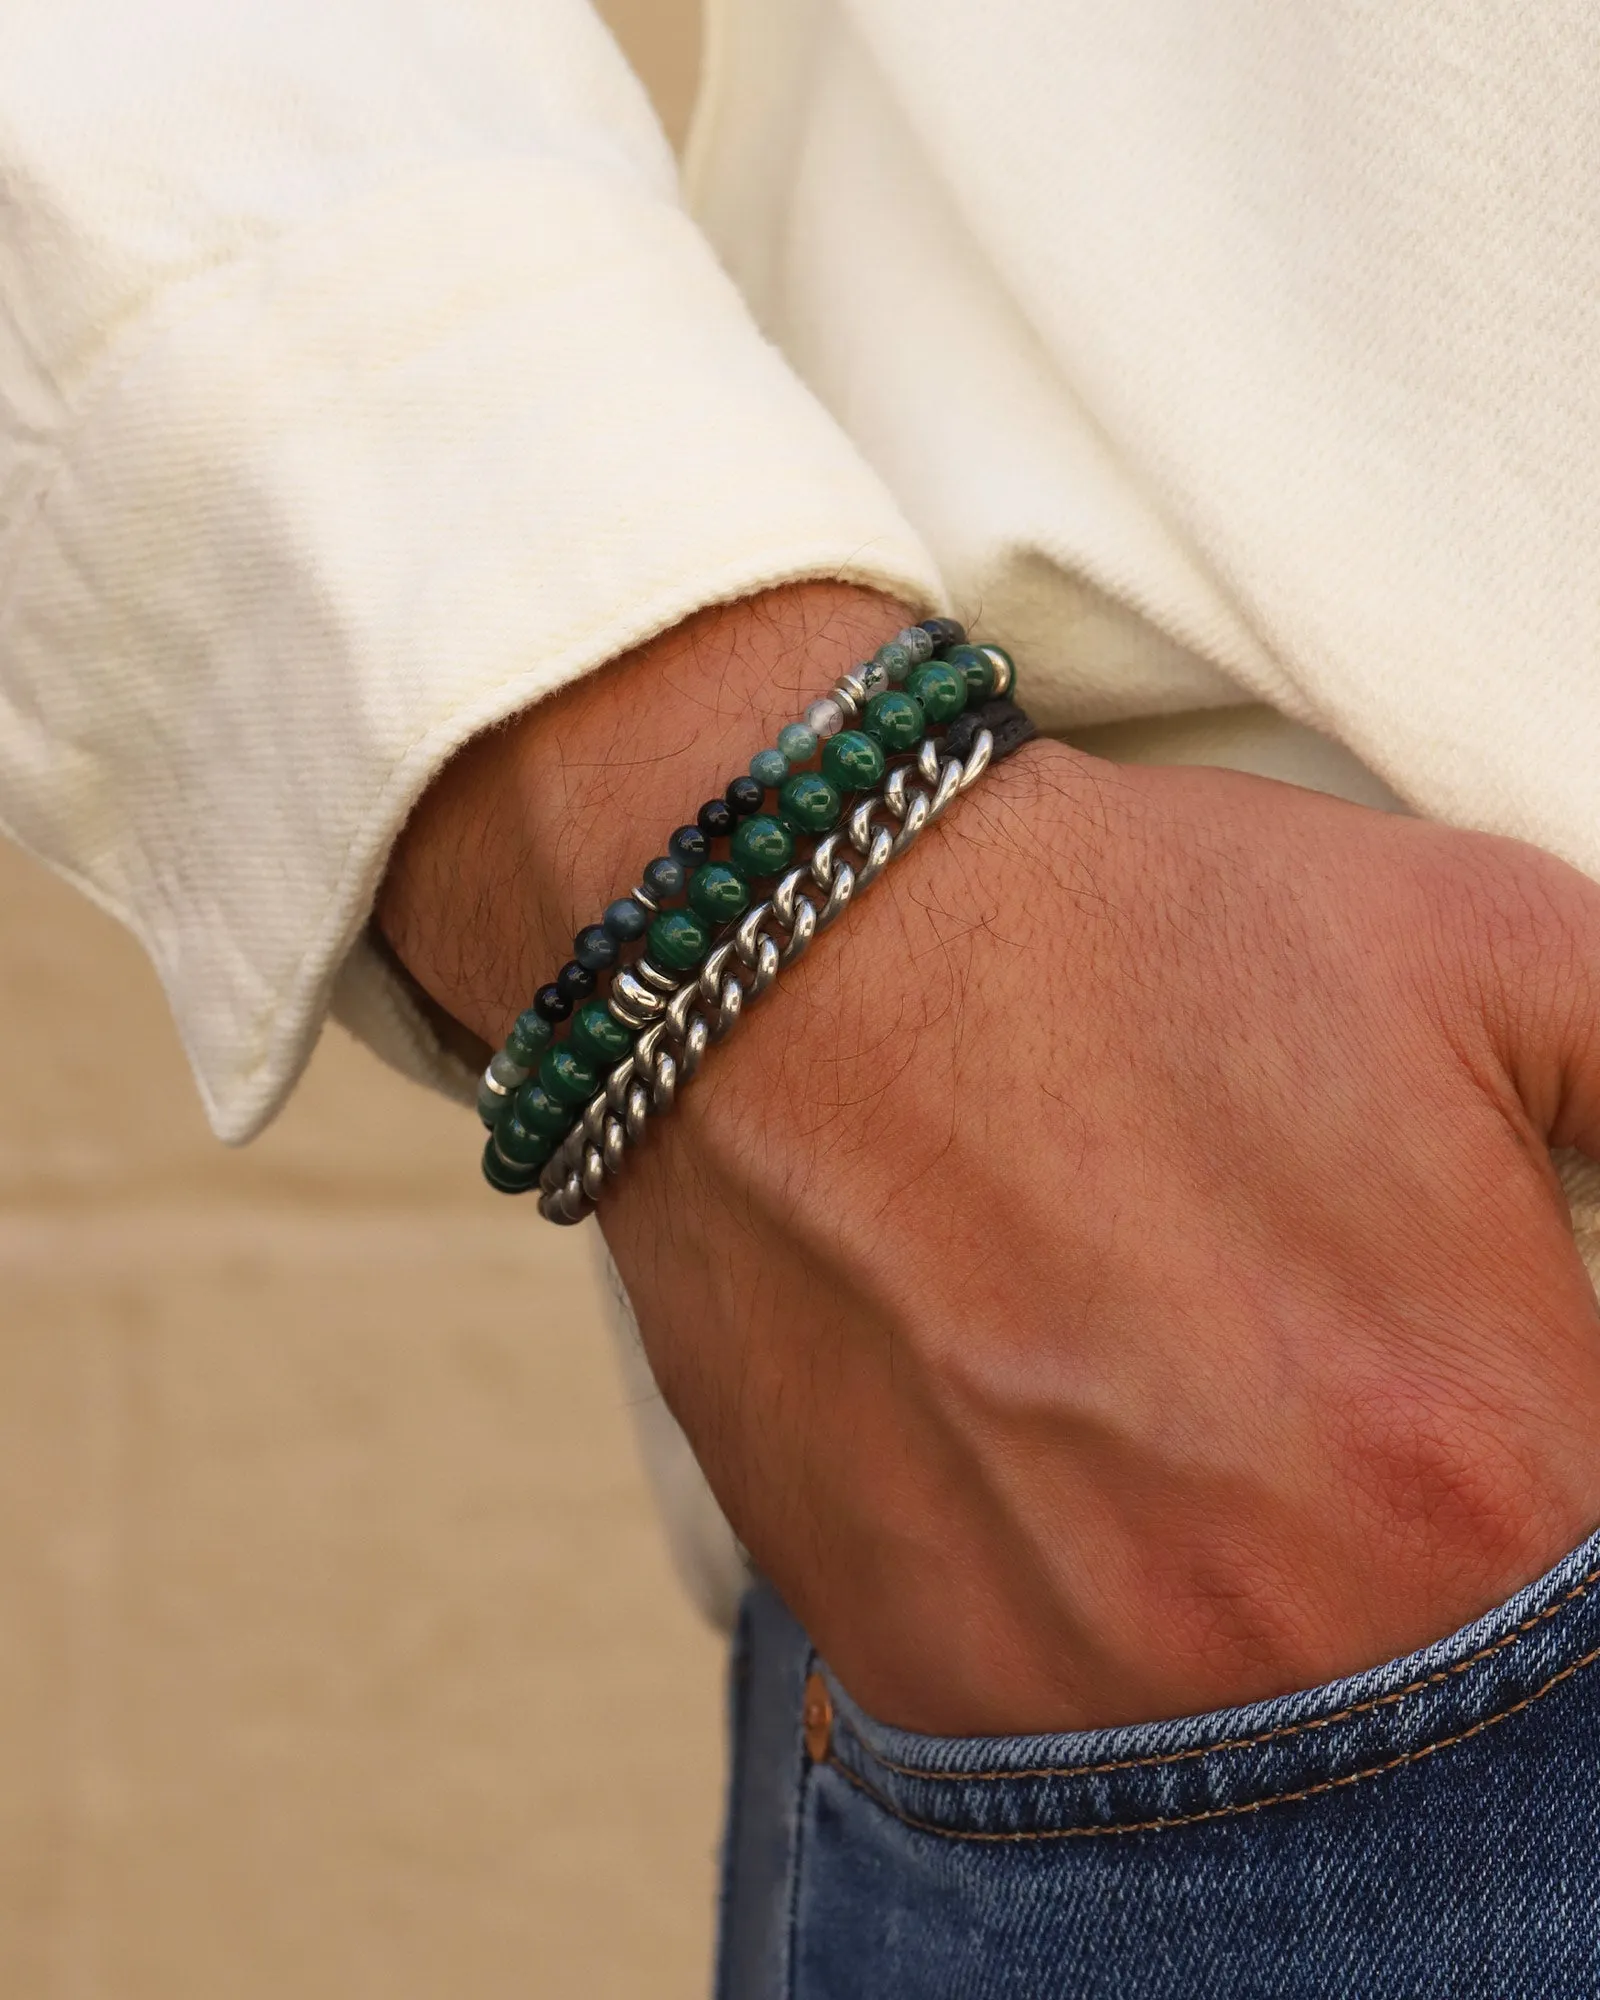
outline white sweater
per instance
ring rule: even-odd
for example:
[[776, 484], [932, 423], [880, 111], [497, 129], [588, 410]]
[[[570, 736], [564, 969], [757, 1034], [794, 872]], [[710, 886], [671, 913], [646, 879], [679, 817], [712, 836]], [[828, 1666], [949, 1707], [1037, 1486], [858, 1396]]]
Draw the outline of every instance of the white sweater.
[[437, 1077], [444, 1067], [361, 936], [390, 842], [428, 777], [467, 736], [703, 605], [790, 577], [841, 574], [962, 611], [1020, 656], [1029, 704], [1052, 727], [1260, 700], [1337, 738], [1421, 811], [1530, 837], [1600, 875], [1600, 822], [1587, 792], [1600, 748], [1600, 44], [1586, 0], [1328, 0], [1313, 9], [1249, 0], [722, 0], [711, 9], [709, 77], [690, 157], [691, 223], [644, 95], [581, 0], [10, 0], [0, 12], [0, 820], [132, 927], [160, 969], [217, 1130], [244, 1139], [283, 1101], [331, 1002], [391, 1055]]

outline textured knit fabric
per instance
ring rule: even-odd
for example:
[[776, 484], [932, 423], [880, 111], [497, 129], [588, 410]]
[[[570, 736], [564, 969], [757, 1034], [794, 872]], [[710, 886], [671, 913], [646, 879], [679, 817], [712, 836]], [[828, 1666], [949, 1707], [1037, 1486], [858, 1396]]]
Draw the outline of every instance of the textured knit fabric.
[[1583, 0], [1528, 7], [1503, 0], [1329, 0], [1311, 9], [1265, 0], [985, 0], [716, 0], [711, 81], [690, 165], [698, 210], [761, 319], [895, 491], [937, 558], [956, 605], [1019, 652], [1030, 710], [1054, 727], [1256, 697], [1335, 736], [1423, 812], [1527, 836], [1600, 874], [1600, 820], [1591, 793], [1600, 745], [1600, 504], [1600, 41]]
[[219, 1131], [248, 1136], [290, 1087], [331, 997], [390, 1053], [428, 1069], [427, 1038], [359, 940], [388, 846], [425, 780], [466, 736], [704, 604], [790, 577], [839, 573], [959, 609], [1020, 654], [1030, 709], [1058, 729], [1258, 700], [1329, 734], [1421, 811], [1528, 836], [1600, 874], [1590, 780], [1600, 749], [1600, 386], [1592, 329], [1600, 281], [1600, 47], [1580, 1], [1332, 0], [1310, 11], [1261, 0], [716, 0], [685, 216], [663, 143], [616, 49], [578, 0], [11, 0], [0, 19], [0, 807], [10, 830], [133, 925], [159, 965]]

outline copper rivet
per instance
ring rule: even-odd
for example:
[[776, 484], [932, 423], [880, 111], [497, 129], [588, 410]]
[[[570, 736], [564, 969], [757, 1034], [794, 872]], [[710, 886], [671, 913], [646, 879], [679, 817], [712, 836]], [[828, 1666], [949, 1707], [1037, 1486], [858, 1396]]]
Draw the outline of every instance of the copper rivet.
[[831, 1700], [823, 1679], [816, 1673], [810, 1673], [805, 1684], [803, 1715], [805, 1747], [811, 1760], [818, 1763], [825, 1761], [829, 1753], [833, 1715]]

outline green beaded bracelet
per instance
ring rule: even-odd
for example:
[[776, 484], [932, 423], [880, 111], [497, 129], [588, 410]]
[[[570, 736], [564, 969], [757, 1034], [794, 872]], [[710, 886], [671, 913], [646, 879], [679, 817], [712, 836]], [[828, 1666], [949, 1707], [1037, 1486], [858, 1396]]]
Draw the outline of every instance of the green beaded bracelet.
[[[848, 797], [870, 792], [887, 782], [890, 757], [915, 751], [930, 730], [951, 723], [970, 701], [1010, 687], [1015, 673], [1001, 649], [968, 645], [962, 628], [952, 620], [932, 619], [901, 631], [752, 758], [748, 769], [672, 836], [667, 853], [648, 864], [637, 887], [576, 936], [574, 957], [517, 1019], [479, 1085], [479, 1114], [490, 1129], [484, 1173], [498, 1189], [524, 1191], [538, 1151], [561, 1143], [608, 1073], [623, 1065], [658, 1009], [659, 992], [704, 962], [718, 932], [751, 908], [755, 883], [780, 876], [794, 864], [797, 841], [825, 837], [839, 824]], [[729, 840], [726, 860], [712, 856], [711, 841]], [[612, 981], [609, 998], [595, 993], [602, 978]]]

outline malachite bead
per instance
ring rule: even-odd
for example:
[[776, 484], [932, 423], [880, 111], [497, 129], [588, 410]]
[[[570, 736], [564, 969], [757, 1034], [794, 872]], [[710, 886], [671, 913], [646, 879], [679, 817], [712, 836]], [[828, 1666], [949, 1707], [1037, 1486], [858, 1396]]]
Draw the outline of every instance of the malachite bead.
[[988, 700], [996, 687], [994, 663], [988, 658], [986, 649], [973, 645], [961, 644], [951, 648], [946, 655], [946, 664], [963, 674], [967, 687], [969, 701], [975, 704]]
[[962, 670], [947, 662], [935, 661], [919, 667], [907, 681], [907, 693], [919, 702], [930, 724], [942, 724], [951, 720], [966, 707], [968, 696], [968, 687]]
[[776, 818], [769, 815], [759, 815], [741, 823], [734, 836], [731, 847], [731, 862], [745, 875], [756, 878], [776, 876], [790, 865], [794, 854], [794, 841], [790, 830]]
[[824, 747], [821, 765], [822, 774], [843, 791], [864, 791], [874, 788], [882, 779], [887, 766], [883, 749], [873, 738], [858, 730], [847, 730], [829, 740]]
[[778, 803], [782, 818], [795, 829], [808, 833], [825, 833], [837, 823], [842, 809], [842, 799], [838, 787], [819, 773], [799, 773], [789, 778], [780, 790]]
[[547, 1051], [539, 1067], [539, 1082], [550, 1097], [561, 1103], [575, 1106], [585, 1102], [594, 1095], [601, 1082], [596, 1067], [567, 1044], [561, 1044]]
[[533, 1131], [522, 1122], [515, 1110], [511, 1109], [504, 1114], [494, 1127], [494, 1144], [502, 1159], [513, 1167], [541, 1167], [555, 1149], [556, 1139]]
[[817, 753], [818, 741], [816, 733], [803, 722], [791, 722], [780, 730], [777, 737], [777, 747], [791, 769], [810, 763]]
[[530, 1007], [518, 1017], [507, 1037], [504, 1053], [526, 1070], [534, 1068], [549, 1045], [552, 1033], [550, 1023]]
[[665, 911], [653, 921], [648, 932], [649, 953], [663, 966], [682, 971], [690, 970], [699, 964], [710, 948], [711, 934], [703, 919], [691, 909]]
[[879, 647], [874, 657], [876, 662], [883, 667], [889, 686], [898, 686], [905, 682], [908, 675], [917, 662], [910, 651], [896, 639]]
[[518, 1092], [514, 1105], [516, 1116], [525, 1127], [541, 1136], [559, 1138], [570, 1129], [574, 1121], [573, 1105], [555, 1098], [540, 1082], [529, 1082]]
[[607, 932], [620, 943], [632, 942], [643, 936], [648, 925], [649, 917], [643, 906], [631, 897], [619, 899], [610, 904], [604, 912], [603, 923]]
[[570, 1039], [581, 1055], [610, 1068], [627, 1056], [633, 1046], [633, 1037], [629, 1030], [611, 1014], [604, 1002], [591, 999], [574, 1013], [570, 1030]]
[[862, 719], [863, 728], [888, 751], [903, 751], [916, 747], [926, 732], [926, 718], [920, 703], [907, 692], [891, 690], [873, 698], [868, 704]]
[[749, 767], [750, 777], [767, 790], [777, 789], [788, 775], [789, 761], [779, 748], [761, 750], [752, 757]]
[[696, 869], [690, 879], [688, 894], [690, 905], [715, 926], [728, 922], [739, 916], [750, 904], [749, 886], [735, 869], [725, 864], [712, 862]]
[[518, 1194], [531, 1191], [539, 1185], [540, 1167], [512, 1167], [500, 1158], [492, 1135], [485, 1145], [482, 1160], [482, 1169], [486, 1180], [496, 1191], [509, 1194]]

